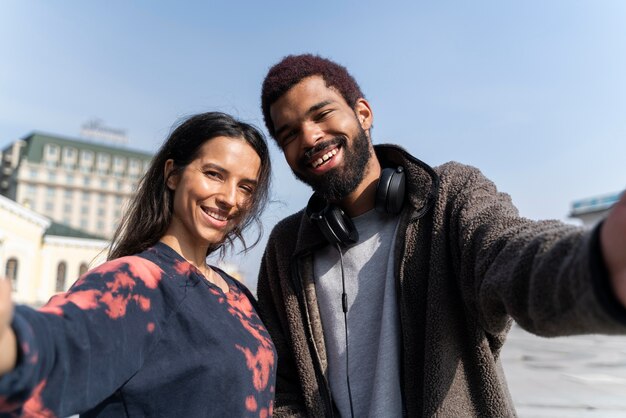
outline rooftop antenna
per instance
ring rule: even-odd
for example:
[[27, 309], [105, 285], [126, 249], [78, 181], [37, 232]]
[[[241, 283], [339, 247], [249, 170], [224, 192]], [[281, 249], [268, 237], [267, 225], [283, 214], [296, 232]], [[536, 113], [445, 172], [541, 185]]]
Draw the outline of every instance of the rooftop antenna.
[[81, 127], [80, 136], [84, 138], [96, 141], [102, 141], [124, 146], [128, 144], [128, 138], [125, 130], [108, 127], [104, 124], [102, 120], [98, 118], [94, 118], [84, 123]]

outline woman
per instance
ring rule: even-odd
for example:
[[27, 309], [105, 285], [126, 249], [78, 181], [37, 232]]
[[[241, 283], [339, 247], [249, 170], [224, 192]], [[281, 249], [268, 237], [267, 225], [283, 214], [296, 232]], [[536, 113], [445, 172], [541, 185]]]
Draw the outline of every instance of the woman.
[[79, 413], [87, 417], [152, 416], [177, 417], [221, 416], [271, 416], [275, 380], [276, 358], [273, 345], [252, 304], [253, 298], [246, 288], [221, 270], [206, 264], [206, 256], [242, 237], [243, 230], [258, 219], [267, 201], [270, 178], [270, 164], [267, 146], [259, 131], [222, 113], [205, 113], [190, 118], [175, 129], [156, 155], [112, 241], [107, 262], [82, 276], [67, 293], [56, 296], [38, 311], [22, 306], [15, 307], [13, 315], [8, 280], [0, 282], [0, 415], [63, 416]]

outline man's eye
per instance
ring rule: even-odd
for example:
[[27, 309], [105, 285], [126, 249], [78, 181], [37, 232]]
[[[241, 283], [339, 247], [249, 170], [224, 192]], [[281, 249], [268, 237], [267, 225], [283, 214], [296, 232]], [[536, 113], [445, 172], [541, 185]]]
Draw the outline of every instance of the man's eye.
[[284, 147], [293, 141], [296, 137], [297, 136], [295, 132], [291, 132], [283, 136], [281, 140], [281, 146]]
[[322, 120], [328, 116], [332, 113], [332, 109], [329, 109], [319, 113], [316, 118], [317, 121]]

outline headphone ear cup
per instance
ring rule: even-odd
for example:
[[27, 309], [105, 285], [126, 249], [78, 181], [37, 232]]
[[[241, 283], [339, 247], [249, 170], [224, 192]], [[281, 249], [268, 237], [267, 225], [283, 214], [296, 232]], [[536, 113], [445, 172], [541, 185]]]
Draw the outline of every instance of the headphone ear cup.
[[345, 213], [341, 208], [333, 205], [328, 205], [324, 215], [325, 225], [324, 229], [327, 227], [332, 234], [333, 240], [330, 240], [328, 234], [324, 233], [331, 244], [338, 243], [344, 245], [355, 244], [358, 240], [358, 232], [352, 220]]
[[326, 201], [315, 194], [313, 194], [309, 200], [306, 209], [306, 213], [311, 221], [316, 224], [329, 243], [347, 245], [357, 243], [359, 236], [355, 226], [352, 221], [341, 208], [327, 203]]
[[380, 212], [384, 213], [397, 214], [402, 210], [405, 194], [405, 175], [403, 167], [394, 168], [385, 168], [382, 170], [376, 192], [376, 209]]

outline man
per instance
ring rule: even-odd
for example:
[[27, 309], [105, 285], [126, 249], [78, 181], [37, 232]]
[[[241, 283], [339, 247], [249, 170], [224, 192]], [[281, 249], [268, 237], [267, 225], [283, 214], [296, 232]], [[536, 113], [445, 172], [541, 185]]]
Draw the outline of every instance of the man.
[[513, 319], [530, 332], [547, 336], [592, 332], [613, 334], [626, 332], [626, 195], [622, 198], [602, 225], [590, 232], [554, 221], [536, 222], [521, 218], [510, 200], [476, 169], [453, 162], [433, 169], [395, 145], [371, 145], [372, 110], [359, 87], [344, 67], [314, 55], [288, 56], [271, 68], [262, 85], [262, 109], [268, 130], [276, 140], [295, 175], [315, 191], [307, 208], [279, 222], [272, 232], [262, 262], [257, 291], [263, 319], [276, 345], [279, 357], [275, 409], [276, 416], [495, 416], [515, 416], [499, 359], [500, 350]]

